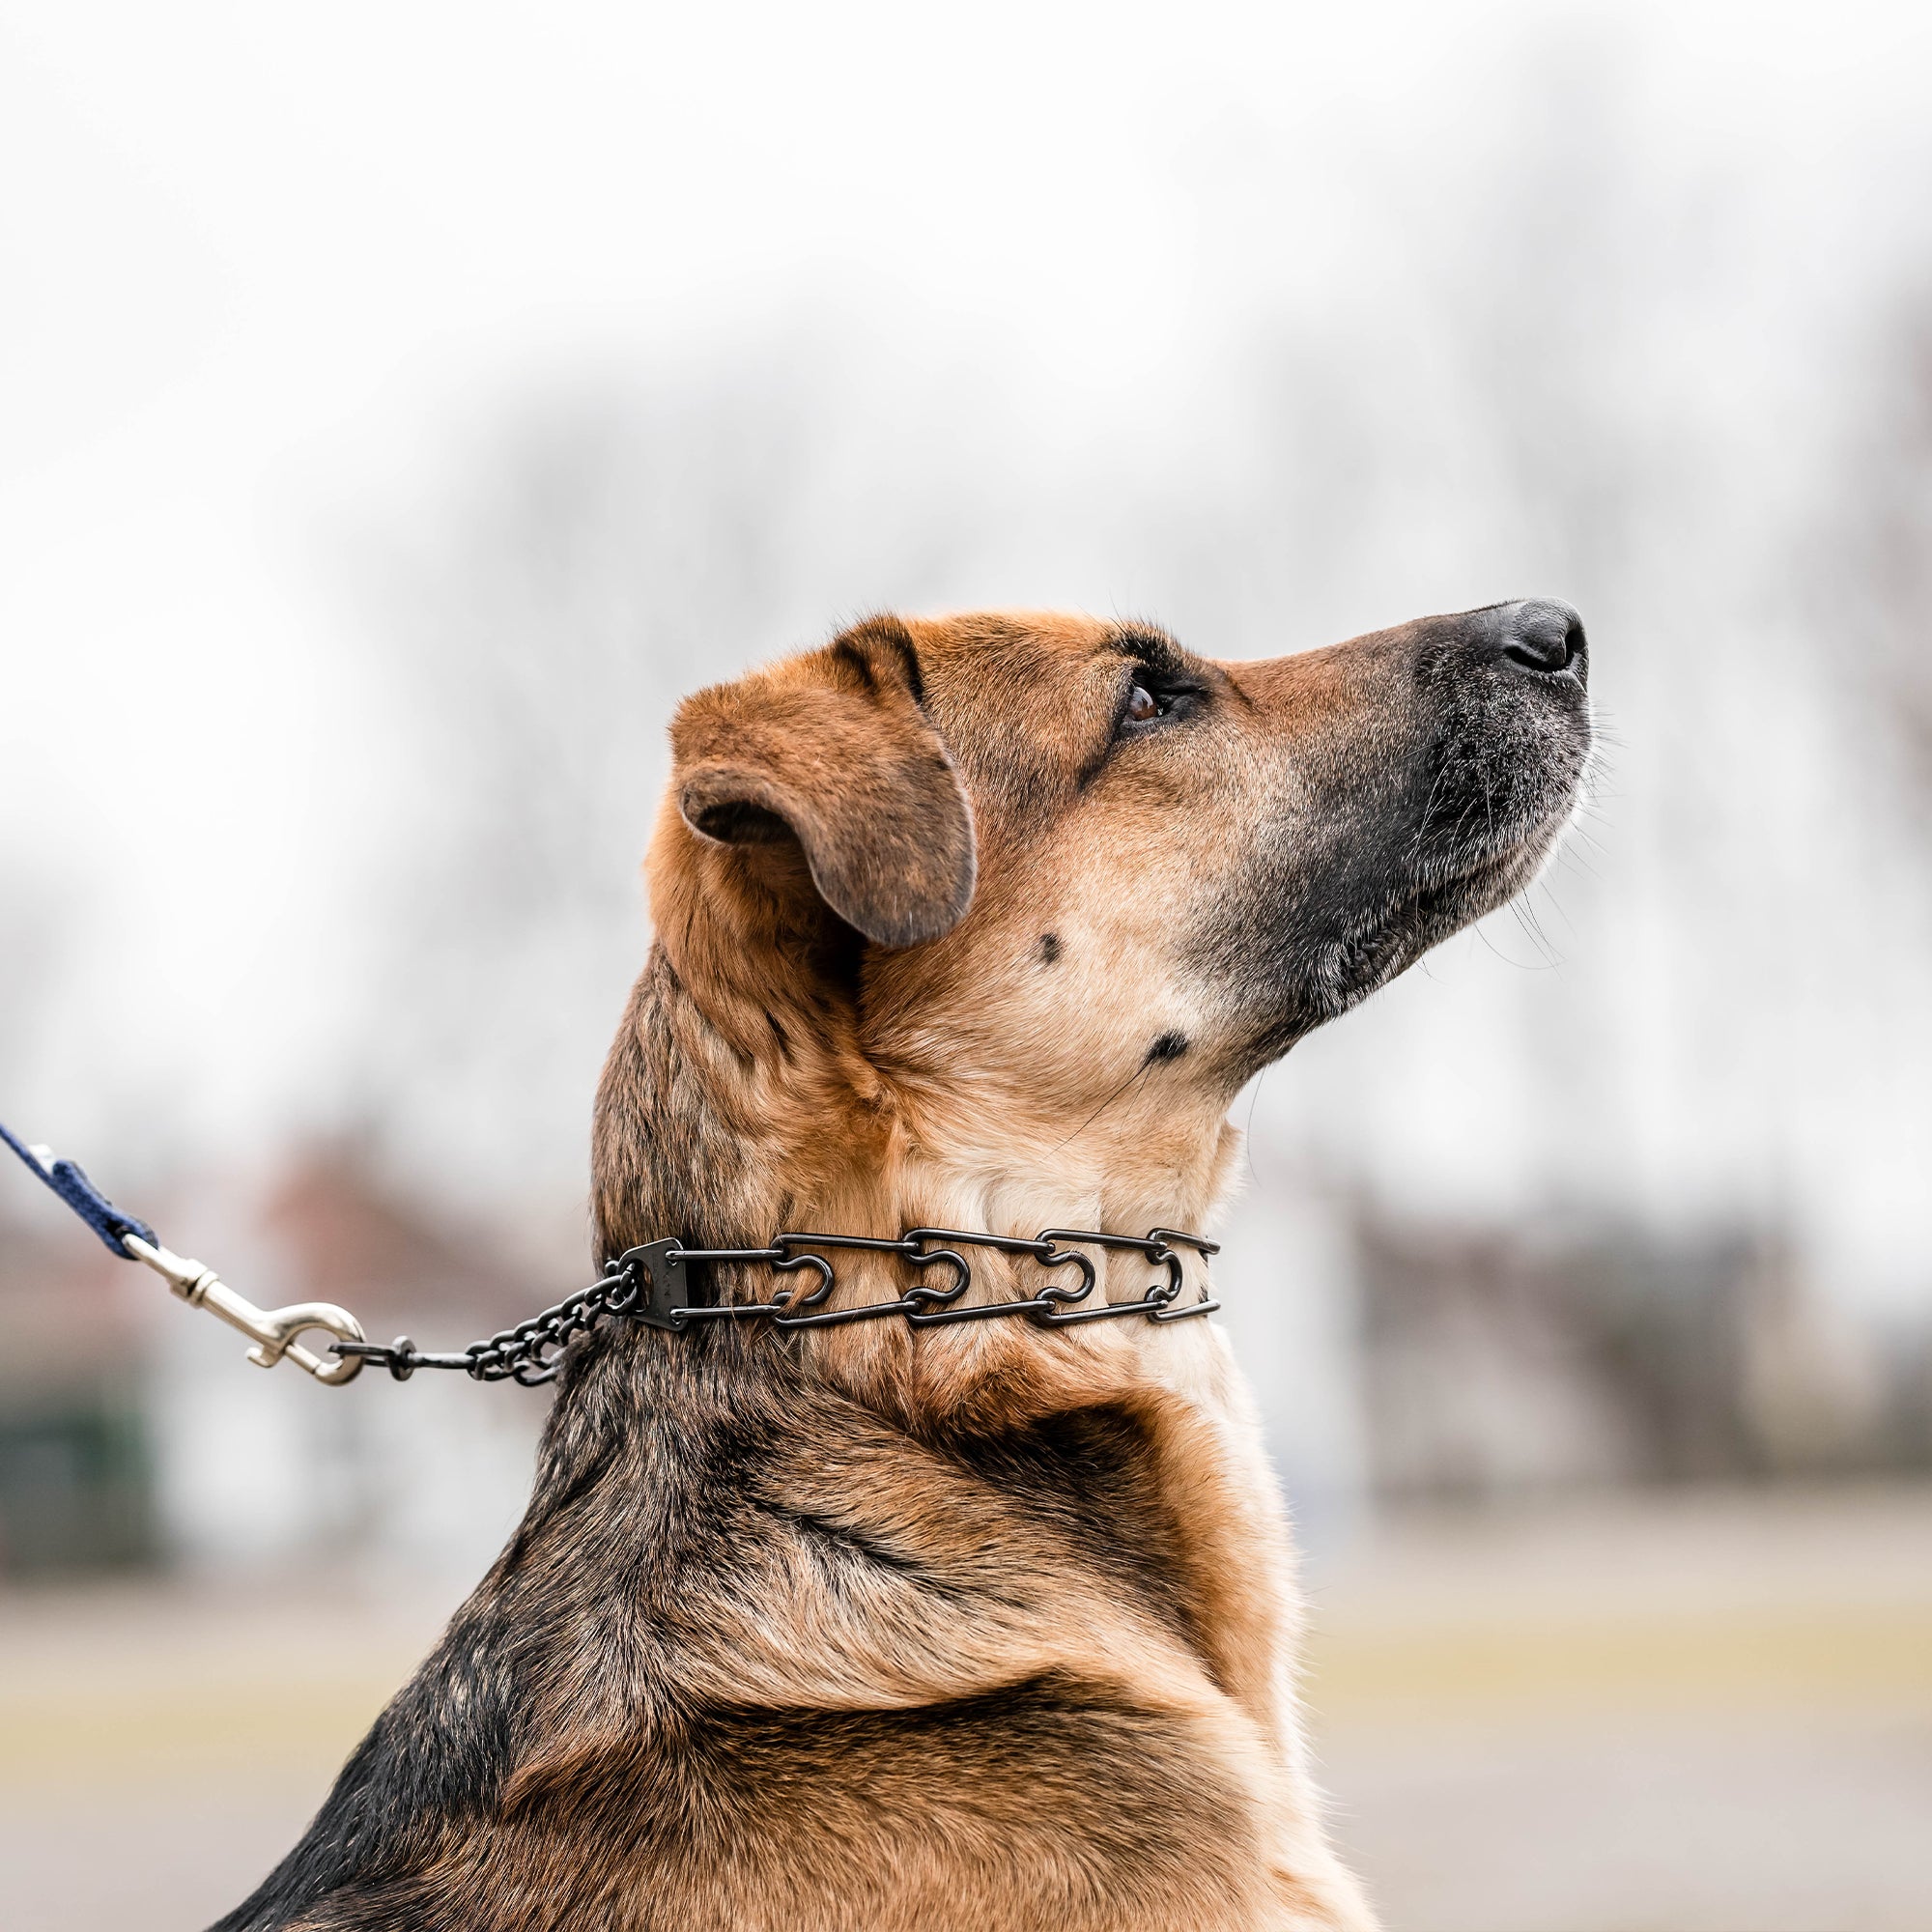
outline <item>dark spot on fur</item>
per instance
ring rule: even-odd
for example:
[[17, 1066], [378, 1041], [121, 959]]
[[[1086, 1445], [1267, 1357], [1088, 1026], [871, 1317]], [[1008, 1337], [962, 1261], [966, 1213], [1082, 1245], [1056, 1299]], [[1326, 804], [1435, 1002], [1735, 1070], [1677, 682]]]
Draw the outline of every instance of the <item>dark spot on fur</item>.
[[901, 628], [894, 642], [898, 652], [902, 673], [915, 703], [923, 709], [925, 702], [925, 692], [923, 668], [910, 635]]
[[1145, 1064], [1151, 1065], [1178, 1059], [1187, 1051], [1188, 1042], [1184, 1036], [1177, 1032], [1169, 1032], [1158, 1037], [1148, 1050]]
[[923, 709], [925, 695], [923, 669], [909, 630], [900, 620], [885, 615], [865, 620], [833, 642], [831, 654], [856, 676], [863, 689], [871, 694], [878, 690], [878, 668], [870, 653], [882, 652], [895, 661], [898, 673], [915, 704]]
[[869, 694], [877, 690], [877, 682], [868, 656], [849, 638], [840, 638], [830, 646], [832, 656], [855, 676], [863, 690]]
[[1053, 965], [1060, 959], [1062, 951], [1061, 942], [1056, 934], [1050, 932], [1040, 936], [1037, 946], [1037, 956], [1042, 965]]

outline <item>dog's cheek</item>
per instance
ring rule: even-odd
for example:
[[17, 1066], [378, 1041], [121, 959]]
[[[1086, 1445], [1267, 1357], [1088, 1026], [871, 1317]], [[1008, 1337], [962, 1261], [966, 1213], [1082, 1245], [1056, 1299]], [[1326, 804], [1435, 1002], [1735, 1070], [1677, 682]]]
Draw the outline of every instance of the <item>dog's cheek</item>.
[[1402, 913], [1411, 890], [1406, 851], [1420, 800], [1411, 796], [1415, 777], [1384, 739], [1367, 734], [1353, 742], [1301, 743], [1272, 776], [1239, 836], [1225, 836], [1203, 867], [1210, 888], [1196, 898], [1182, 928], [1178, 977], [1186, 993], [1210, 1016], [1202, 1028], [1201, 1051], [1229, 1085], [1237, 1085], [1324, 1021], [1335, 1016], [1394, 970]]

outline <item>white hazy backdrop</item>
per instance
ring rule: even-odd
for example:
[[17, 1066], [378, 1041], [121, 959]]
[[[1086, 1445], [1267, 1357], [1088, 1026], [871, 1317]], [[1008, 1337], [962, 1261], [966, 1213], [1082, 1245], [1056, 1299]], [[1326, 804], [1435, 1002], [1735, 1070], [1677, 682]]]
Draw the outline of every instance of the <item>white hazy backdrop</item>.
[[[82, 1160], [111, 1194], [264, 1304], [326, 1294], [430, 1347], [458, 1345], [588, 1280], [587, 1132], [595, 1073], [649, 938], [639, 875], [677, 697], [875, 610], [1018, 604], [1151, 615], [1210, 655], [1271, 655], [1520, 594], [1568, 597], [1586, 615], [1605, 751], [1592, 807], [1544, 882], [1275, 1067], [1241, 1100], [1251, 1169], [1215, 1274], [1311, 1561], [1305, 1700], [1341, 1847], [1406, 1932], [1922, 1932], [1932, 1918], [1932, 9], [1673, 4], [737, 6], [0, 3], [0, 1120]], [[0, 1919], [13, 1932], [205, 1925], [260, 1880], [517, 1518], [546, 1396], [441, 1376], [321, 1390], [115, 1262], [8, 1159], [0, 1171]]]
[[1212, 655], [1269, 655], [1516, 594], [1567, 596], [1588, 620], [1607, 755], [1592, 810], [1546, 881], [1269, 1074], [1250, 1100], [1255, 1200], [1340, 1187], [1400, 1217], [1775, 1229], [1845, 1320], [1878, 1339], [1922, 1329], [1932, 1306], [1932, 30], [1922, 8], [1689, 6], [742, 8], [14, 5], [0, 13], [0, 1118], [82, 1158], [131, 1204], [345, 1134], [403, 1183], [548, 1264], [581, 1246], [590, 1089], [647, 932], [639, 873], [677, 696], [874, 609], [1017, 604], [1152, 614]]

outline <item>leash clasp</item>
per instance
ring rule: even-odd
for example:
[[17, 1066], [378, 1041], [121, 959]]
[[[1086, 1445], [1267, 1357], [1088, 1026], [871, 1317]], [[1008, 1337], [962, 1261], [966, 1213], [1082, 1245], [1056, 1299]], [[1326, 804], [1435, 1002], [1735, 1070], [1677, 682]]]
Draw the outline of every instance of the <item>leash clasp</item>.
[[363, 1356], [353, 1353], [326, 1359], [299, 1344], [296, 1338], [308, 1330], [322, 1330], [344, 1342], [362, 1343], [366, 1339], [359, 1321], [338, 1305], [318, 1301], [298, 1303], [272, 1310], [261, 1309], [227, 1286], [208, 1266], [128, 1233], [121, 1237], [127, 1252], [159, 1273], [176, 1295], [192, 1306], [208, 1310], [251, 1339], [248, 1360], [270, 1369], [286, 1357], [321, 1382], [337, 1387], [354, 1379], [363, 1367]]

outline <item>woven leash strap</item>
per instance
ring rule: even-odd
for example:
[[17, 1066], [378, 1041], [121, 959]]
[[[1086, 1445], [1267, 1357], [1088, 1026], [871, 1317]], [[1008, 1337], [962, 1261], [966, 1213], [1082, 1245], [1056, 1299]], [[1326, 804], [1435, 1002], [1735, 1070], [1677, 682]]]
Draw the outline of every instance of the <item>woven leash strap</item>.
[[137, 1260], [126, 1247], [123, 1237], [129, 1235], [157, 1247], [157, 1236], [142, 1221], [120, 1210], [101, 1194], [75, 1161], [54, 1157], [48, 1148], [28, 1146], [0, 1122], [0, 1138], [77, 1216], [87, 1223], [109, 1250], [122, 1259]]

